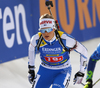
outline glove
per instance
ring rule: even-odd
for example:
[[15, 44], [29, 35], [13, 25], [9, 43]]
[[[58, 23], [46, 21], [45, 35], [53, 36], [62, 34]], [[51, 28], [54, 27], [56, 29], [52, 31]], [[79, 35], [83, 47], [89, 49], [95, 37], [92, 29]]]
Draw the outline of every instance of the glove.
[[34, 68], [36, 67], [32, 66], [29, 65], [28, 78], [29, 81], [32, 85], [33, 79], [34, 81], [35, 73]]
[[81, 72], [77, 72], [74, 77], [74, 81], [73, 79], [74, 84], [80, 84], [82, 82], [84, 75], [85, 74]]
[[93, 80], [89, 79], [86, 81], [86, 86], [85, 84], [84, 88], [92, 88], [92, 81]]
[[28, 74], [29, 72], [28, 77], [28, 79], [31, 84], [32, 84], [33, 81], [35, 76], [35, 71], [33, 70], [29, 70]]

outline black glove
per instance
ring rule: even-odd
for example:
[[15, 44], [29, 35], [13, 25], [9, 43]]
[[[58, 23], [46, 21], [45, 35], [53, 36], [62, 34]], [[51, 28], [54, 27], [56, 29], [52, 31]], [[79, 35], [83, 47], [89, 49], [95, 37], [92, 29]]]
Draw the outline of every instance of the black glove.
[[91, 79], [88, 79], [86, 82], [86, 86], [85, 84], [84, 88], [92, 88], [92, 83], [93, 83]]
[[[29, 72], [28, 70], [29, 75], [28, 73], [28, 79], [31, 84], [32, 84], [33, 81], [35, 76], [35, 71], [33, 70], [34, 68], [34, 66], [29, 66]], [[32, 69], [32, 70], [31, 71], [31, 69]]]
[[84, 75], [85, 74], [81, 72], [77, 72], [75, 75], [74, 80], [73, 81], [75, 85], [75, 83], [80, 84], [82, 82]]

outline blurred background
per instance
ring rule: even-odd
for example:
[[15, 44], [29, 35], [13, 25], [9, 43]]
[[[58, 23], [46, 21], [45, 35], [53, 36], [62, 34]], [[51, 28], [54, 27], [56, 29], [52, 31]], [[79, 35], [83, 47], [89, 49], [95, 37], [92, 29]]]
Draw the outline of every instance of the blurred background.
[[[28, 46], [30, 42], [31, 37], [38, 32], [39, 26], [39, 20], [40, 16], [44, 14], [49, 12], [45, 4], [46, 1], [49, 1], [47, 0], [6, 0], [0, 0], [0, 48], [0, 88], [30, 88], [31, 86], [27, 79], [28, 65]], [[88, 54], [89, 58], [90, 56], [93, 52], [99, 43], [100, 41], [100, 0], [51, 0], [53, 3], [53, 7], [51, 7], [51, 9], [54, 19], [59, 21], [58, 22], [60, 27], [60, 30], [72, 36], [78, 41], [82, 43], [88, 50]], [[83, 88], [83, 86], [81, 85], [73, 85], [73, 78], [75, 73], [79, 70], [80, 60], [80, 56], [76, 52], [72, 51], [70, 57], [71, 57], [72, 69], [72, 75], [70, 84], [69, 88]], [[100, 75], [99, 68], [99, 60], [98, 62], [95, 70], [94, 77], [94, 83], [99, 77], [100, 79], [99, 73]], [[39, 64], [40, 64], [39, 54], [37, 54], [36, 59], [36, 67], [37, 65], [36, 72], [37, 72]], [[99, 88], [99, 83], [98, 83], [93, 87], [95, 88]], [[84, 77], [83, 83], [85, 83], [85, 79]]]

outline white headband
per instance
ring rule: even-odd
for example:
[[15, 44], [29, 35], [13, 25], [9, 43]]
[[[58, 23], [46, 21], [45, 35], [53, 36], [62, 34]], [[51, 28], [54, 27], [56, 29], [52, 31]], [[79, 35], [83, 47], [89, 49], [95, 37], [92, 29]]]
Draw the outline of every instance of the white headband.
[[38, 30], [41, 30], [43, 28], [49, 27], [57, 29], [55, 27], [55, 20], [53, 19], [48, 18], [44, 18], [39, 21], [39, 25], [40, 29]]

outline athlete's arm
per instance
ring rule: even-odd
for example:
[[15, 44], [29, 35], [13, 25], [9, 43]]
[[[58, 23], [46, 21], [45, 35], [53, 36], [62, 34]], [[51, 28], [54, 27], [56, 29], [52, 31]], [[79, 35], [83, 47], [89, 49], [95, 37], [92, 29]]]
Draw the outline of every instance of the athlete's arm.
[[[36, 44], [33, 36], [32, 38], [29, 45], [28, 56], [28, 79], [31, 84], [32, 84], [33, 81], [35, 76], [35, 69], [34, 71], [35, 67], [35, 46]], [[32, 42], [33, 40], [33, 44]]]
[[80, 72], [83, 72], [84, 73], [86, 68], [87, 62], [88, 53], [86, 48], [80, 43], [77, 41], [77, 46], [76, 44], [77, 48], [76, 46], [75, 51], [79, 53], [80, 55]]
[[[61, 37], [61, 38], [66, 39], [66, 46], [70, 48], [71, 49], [73, 49], [80, 54], [80, 72], [84, 72], [86, 67], [87, 58], [88, 52], [87, 54], [87, 49], [80, 43], [73, 38], [73, 37], [69, 35], [63, 34]], [[76, 47], [75, 48], [75, 46], [76, 46]]]
[[28, 64], [31, 66], [35, 66], [35, 61], [36, 49], [35, 51], [36, 47], [36, 43], [37, 45], [36, 40], [38, 40], [39, 36], [37, 33], [36, 35], [34, 35], [31, 39], [29, 46], [28, 56], [29, 60]]

